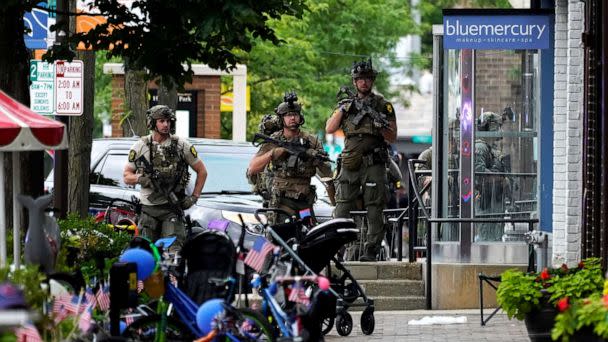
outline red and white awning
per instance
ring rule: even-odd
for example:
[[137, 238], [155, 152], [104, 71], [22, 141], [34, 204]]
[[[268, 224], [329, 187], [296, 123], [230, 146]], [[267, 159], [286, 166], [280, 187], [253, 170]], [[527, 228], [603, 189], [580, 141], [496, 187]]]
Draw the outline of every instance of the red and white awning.
[[60, 122], [36, 113], [26, 106], [13, 99], [4, 92], [0, 90], [0, 151], [28, 151], [52, 149], [67, 149], [67, 133], [64, 124]]

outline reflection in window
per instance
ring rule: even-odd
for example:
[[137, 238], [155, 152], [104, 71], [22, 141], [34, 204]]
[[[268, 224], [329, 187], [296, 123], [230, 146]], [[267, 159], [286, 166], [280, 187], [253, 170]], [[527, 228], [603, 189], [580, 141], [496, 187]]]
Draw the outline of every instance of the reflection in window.
[[[537, 51], [476, 50], [475, 54], [474, 81], [474, 119], [475, 131], [473, 163], [473, 218], [531, 218], [537, 214], [537, 184], [538, 160], [536, 139], [538, 134], [538, 69], [539, 61]], [[459, 187], [462, 170], [460, 144], [460, 55], [460, 50], [449, 50], [445, 56], [447, 85], [445, 89], [447, 94], [444, 109], [443, 126], [448, 128], [444, 135], [443, 178], [444, 196], [439, 212], [442, 217], [460, 217], [460, 204], [463, 199]], [[527, 224], [508, 224], [484, 223], [474, 225], [472, 236], [474, 242], [518, 241], [523, 239], [523, 234], [528, 228]], [[459, 225], [444, 224], [437, 233], [438, 241], [459, 241]]]
[[127, 154], [108, 154], [97, 166], [91, 174], [90, 181], [91, 184], [126, 187], [126, 185], [123, 181], [123, 174], [124, 166], [127, 161]]

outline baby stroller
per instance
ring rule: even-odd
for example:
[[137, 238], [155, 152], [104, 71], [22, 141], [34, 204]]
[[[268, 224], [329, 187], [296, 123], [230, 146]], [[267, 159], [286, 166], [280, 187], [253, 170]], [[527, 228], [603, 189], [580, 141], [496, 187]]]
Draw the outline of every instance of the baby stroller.
[[186, 241], [181, 251], [181, 260], [180, 267], [181, 273], [185, 275], [181, 281], [180, 288], [193, 300], [199, 305], [212, 298], [226, 298], [227, 302], [232, 302], [232, 294], [228, 287], [227, 280], [234, 276], [234, 267], [236, 260], [236, 249], [231, 239], [223, 232], [216, 230], [205, 230], [194, 235]]
[[[348, 269], [335, 257], [339, 250], [346, 244], [357, 240], [358, 229], [352, 219], [337, 218], [320, 224], [309, 230], [304, 226], [301, 220], [295, 220], [291, 222], [272, 226], [269, 232], [275, 242], [293, 252], [292, 246], [297, 245], [295, 261], [299, 263], [298, 258], [303, 263], [302, 268], [309, 273], [318, 274], [327, 266], [327, 276], [330, 280], [332, 289], [336, 292], [339, 297], [337, 301], [336, 310], [327, 314], [323, 323], [323, 334], [329, 333], [335, 321], [337, 332], [342, 336], [346, 336], [351, 333], [353, 325], [352, 317], [347, 311], [350, 306], [354, 306], [355, 299], [362, 297], [365, 308], [361, 316], [361, 327], [364, 334], [369, 335], [373, 333], [375, 327], [374, 310], [374, 301], [366, 296], [364, 291]], [[280, 209], [269, 208], [256, 210], [256, 216], [259, 217], [259, 213], [280, 211]], [[331, 267], [328, 267], [332, 261], [340, 273], [340, 276], [331, 274]]]

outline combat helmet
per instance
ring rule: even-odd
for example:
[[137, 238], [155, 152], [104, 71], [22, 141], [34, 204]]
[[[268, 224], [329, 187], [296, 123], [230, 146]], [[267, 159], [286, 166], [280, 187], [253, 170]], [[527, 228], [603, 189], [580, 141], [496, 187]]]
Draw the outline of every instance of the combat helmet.
[[498, 131], [502, 125], [502, 121], [503, 121], [501, 116], [493, 112], [487, 112], [482, 113], [478, 120], [478, 131]]
[[370, 77], [373, 81], [377, 76], [377, 72], [373, 68], [371, 58], [366, 61], [354, 62], [351, 71], [351, 77], [354, 79], [366, 77]]
[[282, 130], [283, 121], [282, 119], [285, 114], [292, 112], [298, 113], [300, 117], [300, 122], [299, 126], [304, 125], [305, 119], [302, 113], [302, 109], [301, 105], [297, 102], [298, 98], [295, 90], [290, 92], [286, 92], [284, 96], [283, 101], [275, 110], [275, 113], [281, 118], [280, 123]]
[[260, 133], [267, 135], [270, 135], [277, 131], [282, 130], [282, 125], [281, 121], [282, 121], [278, 115], [267, 114], [263, 116], [263, 117], [258, 127]]
[[164, 105], [156, 105], [147, 110], [146, 115], [146, 122], [148, 130], [155, 130], [156, 124], [156, 120], [163, 118], [165, 119], [169, 119], [171, 123], [170, 130], [171, 134], [175, 134], [176, 119], [175, 114], [168, 106]]

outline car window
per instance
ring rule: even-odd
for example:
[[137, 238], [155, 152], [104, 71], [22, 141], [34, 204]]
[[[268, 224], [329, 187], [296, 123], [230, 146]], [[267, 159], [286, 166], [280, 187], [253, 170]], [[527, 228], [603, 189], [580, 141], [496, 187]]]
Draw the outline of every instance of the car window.
[[[208, 176], [203, 189], [203, 193], [208, 192], [233, 191], [251, 191], [251, 187], [246, 177], [246, 171], [250, 160], [254, 154], [244, 154], [240, 153], [232, 154], [204, 153], [200, 155], [204, 163], [207, 170]], [[190, 183], [193, 185], [196, 179], [196, 175], [190, 167], [191, 178]]]
[[123, 174], [124, 166], [127, 160], [127, 153], [123, 154], [108, 154], [99, 162], [91, 174], [90, 181], [91, 184], [126, 187], [126, 185], [123, 181]]

